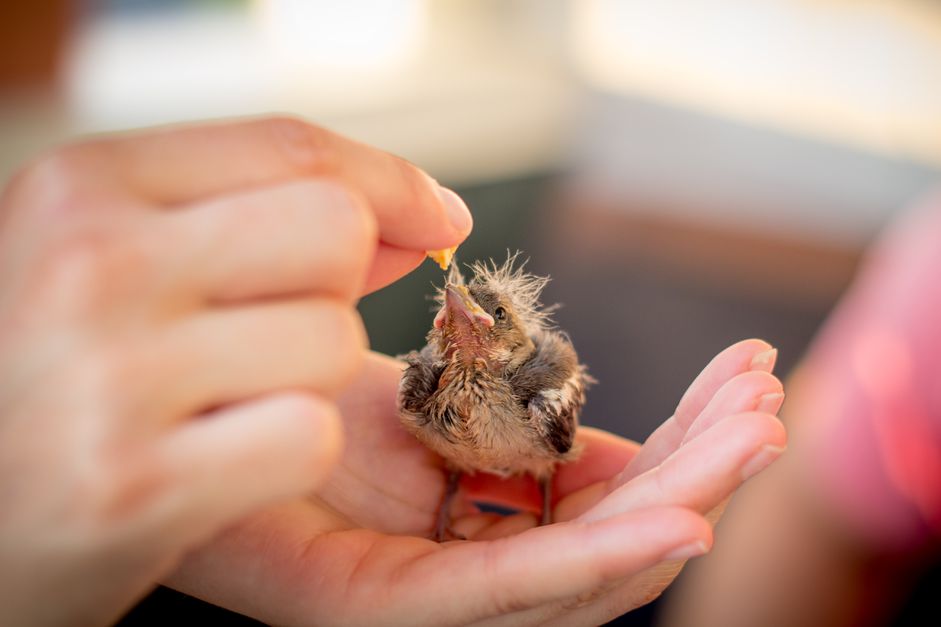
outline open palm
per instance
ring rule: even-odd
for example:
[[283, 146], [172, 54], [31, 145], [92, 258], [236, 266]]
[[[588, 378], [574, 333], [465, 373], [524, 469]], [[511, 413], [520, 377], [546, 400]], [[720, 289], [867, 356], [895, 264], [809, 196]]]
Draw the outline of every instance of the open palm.
[[[341, 399], [347, 442], [342, 459], [317, 497], [281, 505], [250, 517], [189, 557], [169, 581], [170, 586], [271, 623], [329, 625], [597, 624], [651, 600], [676, 576], [684, 559], [709, 550], [712, 529], [704, 516], [719, 507], [745, 479], [771, 462], [783, 450], [785, 434], [775, 415], [783, 398], [779, 381], [770, 374], [774, 355], [763, 341], [747, 340], [722, 351], [692, 384], [673, 415], [642, 446], [593, 429], [579, 430], [586, 450], [579, 461], [561, 468], [556, 477], [555, 525], [536, 527], [539, 493], [529, 480], [502, 481], [482, 474], [465, 480], [455, 506], [454, 529], [470, 541], [438, 544], [427, 539], [446, 483], [442, 462], [399, 427], [394, 398], [402, 365], [388, 358], [373, 354], [357, 383]], [[474, 500], [508, 505], [522, 511], [508, 518], [477, 511]]]

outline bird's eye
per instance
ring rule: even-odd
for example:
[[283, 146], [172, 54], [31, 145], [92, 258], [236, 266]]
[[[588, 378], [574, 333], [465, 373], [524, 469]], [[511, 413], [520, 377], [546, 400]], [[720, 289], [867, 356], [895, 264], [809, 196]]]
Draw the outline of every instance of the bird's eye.
[[494, 318], [498, 321], [502, 321], [506, 320], [507, 315], [506, 310], [502, 306], [498, 306], [494, 311]]

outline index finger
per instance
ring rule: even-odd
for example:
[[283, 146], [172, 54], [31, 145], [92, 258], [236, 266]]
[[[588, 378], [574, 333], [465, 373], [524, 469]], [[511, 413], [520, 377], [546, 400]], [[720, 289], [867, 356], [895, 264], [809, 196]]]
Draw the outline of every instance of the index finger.
[[441, 186], [421, 170], [405, 160], [294, 118], [279, 117], [240, 121], [173, 127], [92, 142], [95, 154], [107, 160], [107, 165], [131, 191], [155, 202], [169, 206], [192, 202], [226, 193], [313, 176], [335, 177], [363, 194], [376, 216], [382, 241], [400, 248], [419, 250], [446, 248], [460, 243], [472, 229], [472, 219], [466, 205], [454, 192]]

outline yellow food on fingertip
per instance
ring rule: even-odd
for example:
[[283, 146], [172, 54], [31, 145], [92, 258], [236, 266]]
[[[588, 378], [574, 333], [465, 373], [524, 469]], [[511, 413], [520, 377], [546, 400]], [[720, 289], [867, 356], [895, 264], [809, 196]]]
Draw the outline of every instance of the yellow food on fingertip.
[[440, 266], [442, 270], [447, 270], [458, 247], [456, 246], [450, 248], [438, 250], [432, 250], [426, 251], [427, 256], [436, 262]]

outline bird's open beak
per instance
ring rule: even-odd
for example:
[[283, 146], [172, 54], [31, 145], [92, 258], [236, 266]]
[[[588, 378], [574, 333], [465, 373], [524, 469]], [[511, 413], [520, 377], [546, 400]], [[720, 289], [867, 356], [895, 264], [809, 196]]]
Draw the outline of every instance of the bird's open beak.
[[435, 328], [441, 328], [449, 318], [457, 322], [461, 320], [466, 320], [475, 325], [481, 325], [490, 329], [494, 324], [494, 319], [479, 306], [470, 295], [466, 287], [462, 285], [450, 285], [445, 288], [445, 303], [436, 316], [434, 322]]

